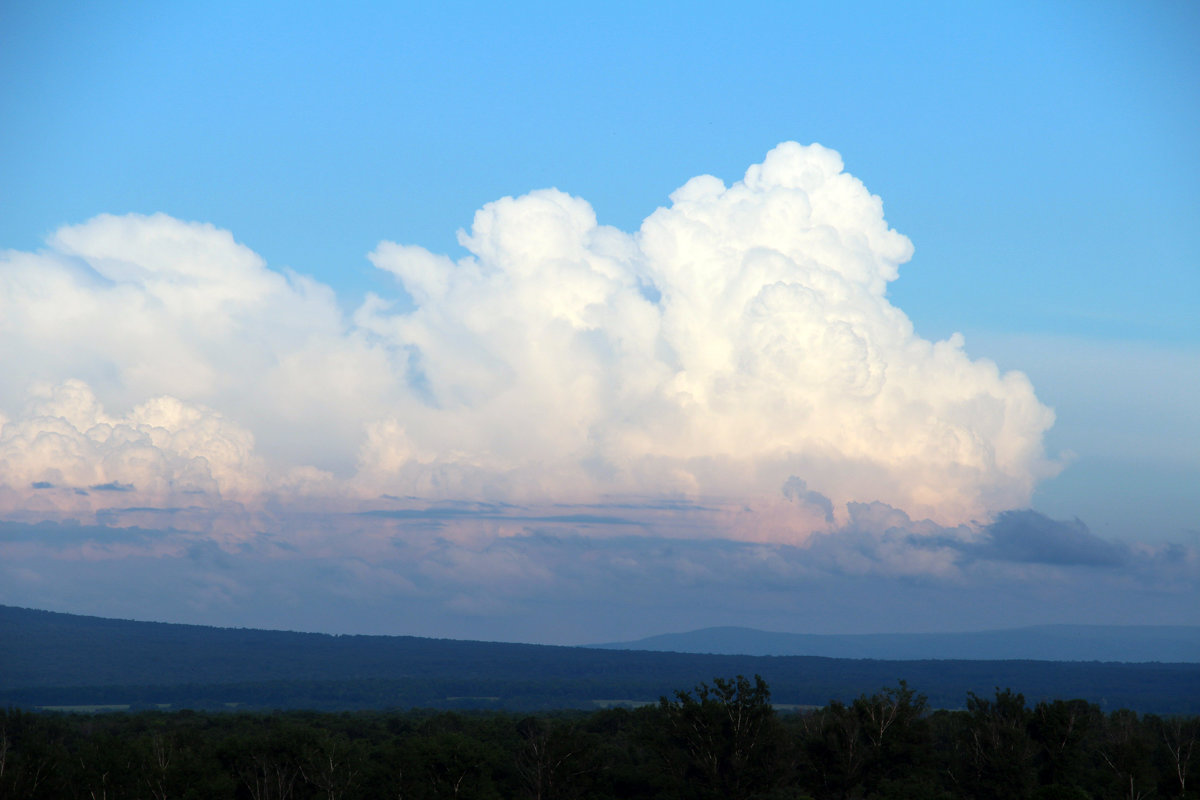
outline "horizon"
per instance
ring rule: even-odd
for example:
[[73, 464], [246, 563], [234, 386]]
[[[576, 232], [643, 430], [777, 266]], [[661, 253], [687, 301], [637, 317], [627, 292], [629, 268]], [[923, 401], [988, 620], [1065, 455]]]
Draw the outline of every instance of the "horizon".
[[[1188, 665], [1200, 663], [1200, 626], [1039, 625], [993, 630], [945, 632], [838, 634], [815, 634], [776, 632], [737, 626], [720, 626], [681, 632], [667, 632], [631, 641], [596, 641], [564, 645], [501, 640], [344, 633], [178, 624], [155, 620], [124, 620], [0, 606], [0, 623], [18, 635], [29, 635], [35, 653], [48, 641], [77, 641], [109, 649], [118, 641], [155, 642], [172, 650], [188, 650], [182, 643], [187, 637], [212, 637], [226, 634], [260, 636], [239, 642], [291, 642], [289, 646], [307, 648], [306, 640], [320, 651], [318, 640], [378, 640], [376, 647], [392, 647], [400, 640], [410, 641], [404, 652], [438, 643], [506, 648], [510, 646], [651, 654], [657, 653], [748, 657], [795, 657], [855, 661], [945, 663], [983, 662], [987, 663], [1016, 662]], [[149, 631], [164, 627], [165, 640]], [[77, 632], [64, 638], [64, 630]]]
[[687, 14], [685, 5], [552, 10], [532, 6], [318, 9], [185, 3], [159, 10], [51, 3], [0, 9], [0, 186], [0, 572], [0, 603], [66, 613], [230, 627], [394, 635], [572, 645], [726, 626], [811, 634], [983, 632], [1046, 625], [1200, 626], [1200, 262], [1200, 159], [1193, 142], [1200, 125], [1200, 7], [1106, 3], [1079, 7], [866, 4], [855, 11], [770, 3]]
[[[1173, 629], [1184, 628], [1191, 629], [1200, 628], [1200, 625], [1161, 625], [1157, 624], [1139, 625], [1049, 623], [1026, 625], [1009, 628], [993, 628], [973, 630], [933, 631], [913, 631], [902, 633], [890, 631], [876, 631], [861, 633], [818, 634], [790, 631], [776, 631], [736, 625], [721, 625], [685, 630], [663, 632], [631, 641], [635, 643], [642, 640], [719, 630], [735, 630], [789, 636], [838, 637], [907, 636], [949, 636], [961, 634], [998, 633], [1048, 628], [1142, 629], [1168, 628]], [[0, 604], [0, 607], [29, 611], [85, 617], [115, 621], [175, 625], [193, 625], [199, 627], [225, 628], [230, 626], [175, 622], [170, 620], [139, 618], [120, 618]], [[316, 630], [269, 628], [248, 628], [234, 625], [231, 629], [336, 636], [408, 636], [408, 634], [380, 634], [336, 633]], [[444, 638], [457, 641], [476, 641], [507, 644], [539, 644], [534, 642], [499, 640], [464, 640], [451, 637], [413, 637], [418, 638]], [[549, 646], [586, 647], [594, 646], [590, 644], [557, 645]], [[632, 642], [605, 642], [596, 644], [623, 644]]]

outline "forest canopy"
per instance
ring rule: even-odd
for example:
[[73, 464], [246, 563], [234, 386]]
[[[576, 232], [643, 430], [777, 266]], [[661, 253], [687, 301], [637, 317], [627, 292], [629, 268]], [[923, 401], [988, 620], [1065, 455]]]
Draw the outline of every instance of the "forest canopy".
[[697, 685], [643, 707], [535, 714], [423, 711], [216, 713], [146, 711], [114, 714], [48, 713], [9, 709], [0, 713], [0, 797], [41, 798], [69, 797], [306, 798], [715, 798], [747, 799], [940, 798], [1017, 799], [1196, 797], [1200, 717], [1142, 715], [1125, 709], [1107, 713], [1083, 699], [1030, 703], [1012, 689], [997, 689], [989, 696], [968, 695], [965, 709], [931, 711], [927, 699], [902, 682], [847, 702], [800, 710], [777, 709], [765, 680], [740, 676]]

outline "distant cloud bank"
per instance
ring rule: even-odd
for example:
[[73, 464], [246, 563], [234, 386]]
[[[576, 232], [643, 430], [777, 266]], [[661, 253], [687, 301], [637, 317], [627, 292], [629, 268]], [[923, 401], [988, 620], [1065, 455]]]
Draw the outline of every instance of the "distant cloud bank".
[[[961, 338], [927, 342], [885, 294], [913, 245], [886, 225], [881, 204], [828, 148], [784, 143], [730, 187], [710, 175], [691, 179], [633, 233], [599, 225], [587, 201], [550, 189], [488, 203], [458, 238], [469, 254], [457, 261], [415, 246], [381, 242], [369, 259], [394, 277], [412, 302], [371, 297], [347, 316], [330, 288], [303, 276], [273, 270], [226, 231], [161, 215], [102, 216], [54, 232], [43, 251], [0, 255], [0, 512], [90, 516], [110, 507], [263, 509], [268, 504], [330, 502], [350, 508], [384, 495], [432, 500], [591, 505], [632, 496], [724, 503], [723, 537], [796, 543], [815, 533], [852, 529], [873, 504], [944, 527], [983, 521], [1028, 503], [1036, 482], [1058, 470], [1041, 443], [1054, 418], [1023, 375], [966, 355]], [[1014, 558], [1106, 563], [1123, 556], [1066, 529], [1056, 550], [1001, 527], [989, 546]]]
[[944, 528], [879, 504], [852, 506], [853, 522], [832, 532], [812, 535], [803, 546], [718, 539], [726, 516], [718, 509], [680, 505], [625, 507], [623, 516], [501, 505], [446, 503], [416, 507], [394, 499], [372, 514], [238, 508], [108, 509], [95, 524], [0, 521], [0, 603], [113, 616], [294, 629], [579, 643], [725, 624], [814, 632], [973, 630], [1050, 622], [1122, 624], [1200, 624], [1200, 552], [1193, 546], [1124, 545], [1101, 539], [1079, 522], [1059, 522], [1033, 512], [1012, 512], [983, 527]]

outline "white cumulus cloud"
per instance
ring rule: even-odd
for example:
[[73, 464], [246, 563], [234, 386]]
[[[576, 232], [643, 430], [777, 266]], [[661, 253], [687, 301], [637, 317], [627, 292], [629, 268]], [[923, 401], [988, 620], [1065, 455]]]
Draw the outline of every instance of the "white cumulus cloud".
[[[217, 412], [166, 396], [152, 398], [121, 416], [108, 415], [85, 383], [70, 379], [59, 386], [35, 386], [33, 399], [17, 420], [0, 421], [0, 485], [29, 488], [35, 495], [51, 490], [66, 490], [67, 506], [108, 505], [108, 493], [136, 492], [138, 496], [170, 504], [197, 494], [221, 497], [251, 497], [264, 490], [262, 462], [253, 454], [253, 437], [249, 432], [227, 422]], [[61, 491], [52, 494], [61, 508], [64, 496]]]
[[[359, 313], [358, 323], [389, 342], [411, 349], [410, 375], [423, 395], [394, 451], [411, 453], [407, 481], [439, 471], [447, 486], [472, 486], [477, 468], [509, 490], [660, 492], [778, 497], [789, 476], [799, 476], [841, 508], [847, 500], [877, 500], [950, 523], [1026, 502], [1037, 479], [1051, 471], [1040, 442], [1053, 419], [1023, 376], [966, 356], [960, 337], [936, 344], [917, 337], [908, 318], [886, 299], [886, 286], [913, 252], [909, 240], [887, 227], [880, 204], [829, 149], [788, 144], [779, 146], [732, 187], [709, 175], [687, 182], [632, 235], [598, 224], [588, 204], [553, 190], [498, 201], [482, 209], [461, 242], [471, 255], [456, 262], [418, 248], [384, 243], [371, 256], [376, 265], [395, 274], [418, 305], [412, 313], [394, 314], [373, 303]], [[388, 452], [374, 439], [367, 467]]]
[[1023, 375], [968, 356], [961, 339], [924, 341], [885, 293], [913, 246], [884, 220], [882, 205], [828, 148], [784, 143], [731, 186], [708, 175], [687, 182], [634, 233], [600, 225], [586, 201], [551, 189], [487, 204], [459, 238], [468, 255], [456, 261], [415, 246], [382, 242], [369, 258], [394, 276], [413, 301], [403, 308], [372, 295], [349, 319], [340, 312], [333, 290], [301, 276], [273, 271], [228, 232], [163, 216], [104, 216], [56, 232], [44, 252], [0, 254], [0, 410], [0, 443], [7, 455], [0, 482], [21, 492], [34, 483], [128, 484], [141, 493], [192, 484], [198, 491], [390, 494], [437, 498], [579, 502], [620, 495], [740, 498], [759, 513], [739, 534], [776, 539], [846, 520], [846, 502], [878, 502], [951, 525], [1028, 503], [1035, 482], [1056, 468], [1043, 454], [1042, 435], [1054, 420]]

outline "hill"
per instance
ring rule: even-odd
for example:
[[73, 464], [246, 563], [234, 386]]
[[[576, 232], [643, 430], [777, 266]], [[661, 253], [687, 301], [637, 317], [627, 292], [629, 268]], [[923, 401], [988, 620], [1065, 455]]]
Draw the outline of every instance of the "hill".
[[965, 633], [828, 635], [780, 633], [741, 627], [713, 627], [682, 633], [659, 635], [633, 641], [590, 645], [595, 648], [703, 653], [786, 656], [791, 655], [902, 660], [933, 659], [961, 659], [984, 660], [1021, 659], [1060, 661], [1161, 662], [1200, 662], [1200, 626], [1137, 626], [1045, 625], [1012, 629]]
[[987, 696], [997, 687], [1011, 687], [1029, 699], [1083, 698], [1109, 709], [1122, 707], [1161, 713], [1200, 713], [1200, 665], [940, 660], [902, 661], [630, 651], [389, 636], [348, 636], [126, 621], [0, 606], [0, 703], [23, 707], [112, 705], [208, 708], [238, 707], [338, 709], [401, 707], [534, 709], [595, 707], [616, 702], [650, 702], [718, 676], [761, 674], [771, 686], [776, 704], [822, 705], [833, 699], [848, 700], [904, 679], [936, 707], [963, 707], [968, 691]]

